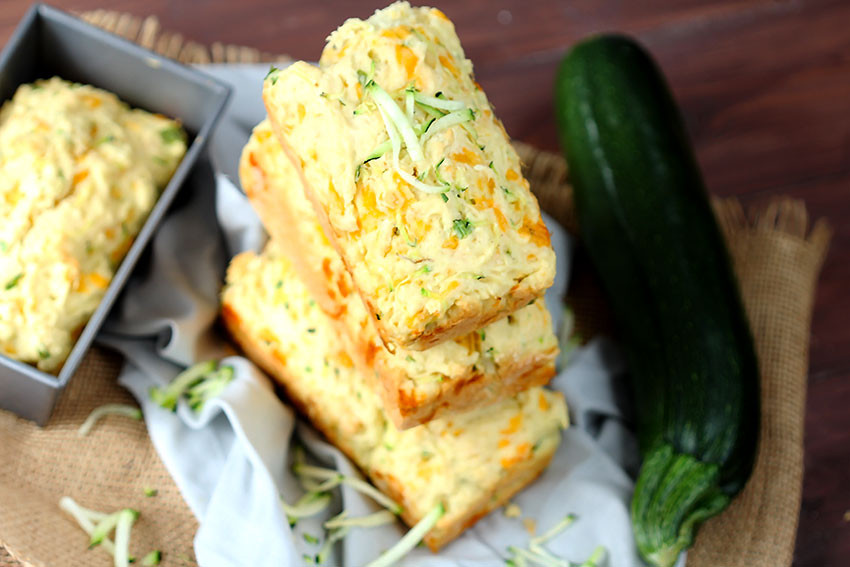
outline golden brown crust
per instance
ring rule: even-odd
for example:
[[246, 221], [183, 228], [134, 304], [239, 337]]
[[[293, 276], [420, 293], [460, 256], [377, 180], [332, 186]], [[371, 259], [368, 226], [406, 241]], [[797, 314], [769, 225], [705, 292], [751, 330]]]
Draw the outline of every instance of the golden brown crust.
[[[492, 493], [485, 494], [471, 505], [451, 523], [438, 523], [424, 538], [425, 544], [435, 553], [492, 511], [506, 504], [510, 498], [536, 479], [548, 465], [554, 453], [555, 446], [547, 453], [537, 455], [535, 459], [529, 459], [512, 467], [510, 473], [502, 477]], [[395, 478], [377, 473], [370, 477], [376, 487], [389, 496], [403, 507], [402, 518], [408, 526], [412, 526], [421, 519], [408, 513], [411, 506], [404, 487]]]
[[[283, 357], [276, 355], [273, 348], [267, 345], [258, 337], [254, 335], [233, 307], [225, 302], [222, 307], [222, 319], [233, 340], [239, 345], [246, 355], [283, 387], [288, 397], [299, 411], [307, 416], [315, 427], [352, 460], [358, 463], [353, 450], [347, 443], [348, 439], [334, 426], [332, 417], [325, 414], [320, 405], [310, 402], [315, 396], [301, 386], [297, 376], [291, 374]], [[512, 466], [501, 478], [492, 492], [484, 494], [459, 515], [456, 510], [452, 511], [454, 519], [450, 522], [440, 522], [425, 536], [425, 542], [432, 551], [437, 551], [494, 509], [501, 507], [515, 494], [535, 479], [549, 463], [558, 443], [553, 444], [535, 452], [533, 457]], [[411, 527], [422, 518], [411, 513], [414, 495], [409, 494], [405, 487], [392, 476], [374, 471], [365, 471], [377, 487], [403, 507], [402, 520]]]
[[276, 356], [274, 350], [253, 334], [234, 308], [224, 302], [222, 306], [222, 320], [231, 338], [241, 349], [247, 357], [274, 379], [276, 383], [282, 387], [288, 398], [302, 414], [306, 415], [318, 430], [351, 459], [356, 461], [354, 453], [346, 446], [344, 437], [336, 435], [337, 430], [333, 427], [325, 413], [321, 411], [321, 407], [310, 402], [309, 392], [300, 387], [300, 381], [290, 373], [285, 361], [281, 356]]
[[274, 113], [269, 113], [268, 118], [277, 139], [296, 171], [301, 182], [305, 195], [313, 206], [318, 218], [323, 231], [339, 255], [345, 260], [342, 250], [338, 242], [326, 211], [322, 206], [312, 186], [307, 180], [303, 170], [302, 163], [297, 154], [287, 141], [280, 124], [276, 119]]
[[554, 453], [554, 448], [546, 454], [541, 455], [517, 465], [511, 469], [511, 474], [504, 476], [491, 494], [485, 494], [468, 508], [456, 521], [446, 524], [439, 524], [425, 536], [424, 541], [432, 551], [436, 551], [459, 536], [462, 532], [471, 527], [479, 520], [491, 512], [503, 506], [517, 493], [536, 479], [548, 465]]
[[[274, 183], [269, 183], [265, 171], [247, 145], [240, 161], [239, 172], [240, 180], [244, 191], [267, 231], [274, 240], [288, 243], [286, 249], [297, 250], [309, 249], [310, 244], [297, 229], [298, 220], [294, 215], [294, 210], [287, 205], [288, 201], [276, 192]], [[337, 316], [342, 305], [338, 296], [340, 286], [333, 286], [322, 277], [322, 273], [313, 268], [314, 264], [300, 254], [291, 254], [290, 260], [295, 264], [301, 278], [311, 291], [316, 301], [325, 312], [332, 316]]]
[[340, 323], [342, 334], [352, 346], [348, 351], [355, 353], [354, 360], [361, 372], [367, 373], [373, 371], [382, 378], [380, 392], [385, 410], [398, 429], [406, 429], [441, 417], [492, 404], [532, 387], [546, 385], [555, 374], [554, 362], [558, 352], [556, 347], [535, 355], [513, 360], [509, 363], [498, 367], [495, 374], [487, 375], [473, 367], [465, 374], [445, 383], [440, 395], [433, 397], [428, 401], [413, 396], [405, 386], [409, 376], [400, 369], [390, 367], [383, 355], [374, 356], [377, 346]]

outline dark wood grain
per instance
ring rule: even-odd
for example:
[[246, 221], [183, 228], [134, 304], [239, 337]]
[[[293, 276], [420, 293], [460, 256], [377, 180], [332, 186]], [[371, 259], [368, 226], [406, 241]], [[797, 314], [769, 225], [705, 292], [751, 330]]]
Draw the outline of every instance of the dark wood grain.
[[[554, 69], [566, 48], [578, 39], [594, 32], [617, 30], [635, 34], [655, 54], [679, 100], [711, 192], [752, 203], [779, 194], [805, 199], [813, 217], [828, 217], [837, 231], [821, 279], [813, 319], [806, 441], [806, 472], [795, 565], [802, 567], [850, 565], [850, 521], [844, 518], [850, 507], [850, 242], [850, 3], [845, 0], [742, 0], [560, 1], [472, 0], [464, 2], [434, 1], [455, 23], [478, 77], [512, 136], [546, 149], [558, 150], [552, 118], [551, 92]], [[347, 16], [366, 16], [381, 4], [369, 1], [323, 0], [319, 1], [267, 0], [234, 2], [230, 0], [58, 0], [54, 3], [72, 10], [103, 8], [159, 17], [162, 26], [203, 43], [222, 42], [247, 45], [304, 59], [316, 59], [327, 34]], [[3, 44], [30, 3], [21, 0], [0, 1], [0, 40]]]

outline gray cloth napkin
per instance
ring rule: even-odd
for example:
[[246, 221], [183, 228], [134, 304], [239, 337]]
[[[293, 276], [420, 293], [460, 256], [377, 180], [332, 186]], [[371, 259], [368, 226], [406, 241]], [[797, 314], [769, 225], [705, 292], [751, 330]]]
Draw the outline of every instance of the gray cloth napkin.
[[[196, 556], [203, 567], [301, 565], [303, 554], [315, 555], [318, 547], [305, 541], [304, 534], [322, 535], [321, 522], [344, 508], [352, 517], [377, 510], [376, 504], [346, 487], [340, 489], [327, 513], [290, 527], [277, 498], [293, 502], [302, 494], [290, 470], [292, 441], [302, 443], [317, 462], [351, 475], [360, 475], [347, 458], [326, 442], [275, 395], [268, 378], [249, 361], [236, 355], [215, 327], [219, 293], [228, 260], [241, 250], [261, 250], [267, 236], [238, 186], [236, 164], [252, 127], [265, 116], [260, 93], [266, 66], [205, 66], [208, 72], [235, 86], [235, 96], [211, 144], [210, 159], [196, 169], [165, 219], [98, 339], [124, 353], [127, 361], [119, 379], [140, 402], [152, 442], [201, 525], [195, 540]], [[552, 552], [577, 563], [586, 559], [598, 544], [608, 549], [604, 564], [614, 567], [640, 565], [631, 534], [628, 509], [637, 457], [635, 441], [624, 416], [622, 388], [623, 361], [615, 346], [602, 338], [576, 350], [550, 386], [566, 394], [572, 424], [550, 466], [538, 480], [512, 499], [526, 518], [532, 518], [540, 534], [572, 512], [578, 521], [547, 545]], [[527, 546], [530, 537], [523, 521], [496, 510], [436, 555], [420, 546], [399, 564], [412, 567], [440, 566], [479, 567], [504, 565], [508, 545]], [[196, 414], [182, 403], [174, 414], [150, 402], [149, 387], [168, 383], [186, 364], [223, 356], [236, 369], [236, 378], [221, 395]], [[327, 564], [339, 567], [361, 567], [398, 540], [406, 530], [400, 523], [379, 528], [353, 530], [338, 546]], [[562, 306], [571, 254], [568, 234], [547, 218], [558, 260], [556, 284], [545, 298], [557, 325], [562, 323]]]

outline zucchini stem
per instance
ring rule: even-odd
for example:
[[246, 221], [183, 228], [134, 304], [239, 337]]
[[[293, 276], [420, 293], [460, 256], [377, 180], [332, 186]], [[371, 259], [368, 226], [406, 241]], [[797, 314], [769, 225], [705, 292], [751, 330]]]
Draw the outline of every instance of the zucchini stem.
[[632, 524], [639, 552], [647, 562], [658, 567], [672, 567], [683, 550], [691, 546], [697, 529], [702, 522], [723, 510], [730, 503], [730, 496], [720, 489], [719, 466], [700, 461], [691, 455], [675, 452], [671, 445], [662, 442], [647, 453], [636, 484], [631, 506]]

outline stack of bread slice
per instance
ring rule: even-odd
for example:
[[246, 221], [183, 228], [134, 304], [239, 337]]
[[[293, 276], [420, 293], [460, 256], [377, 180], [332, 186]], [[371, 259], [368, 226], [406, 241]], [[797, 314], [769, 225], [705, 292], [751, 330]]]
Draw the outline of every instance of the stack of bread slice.
[[450, 21], [439, 10], [396, 3], [364, 20], [349, 20], [329, 37], [318, 67], [301, 62], [269, 73], [262, 92], [269, 118], [256, 127], [239, 164], [242, 186], [271, 237], [263, 254], [243, 253], [232, 260], [222, 298], [224, 323], [246, 354], [282, 384], [290, 400], [382, 490], [401, 505], [403, 520], [412, 526], [440, 503], [446, 511], [424, 540], [435, 551], [531, 481], [547, 466], [568, 423], [563, 396], [542, 387], [553, 375], [558, 346], [542, 296], [554, 279], [555, 259], [540, 212], [506, 134], [477, 83]]

